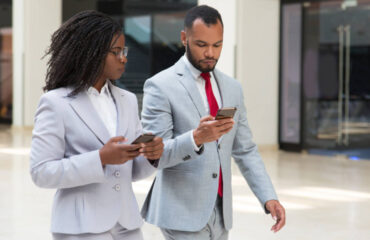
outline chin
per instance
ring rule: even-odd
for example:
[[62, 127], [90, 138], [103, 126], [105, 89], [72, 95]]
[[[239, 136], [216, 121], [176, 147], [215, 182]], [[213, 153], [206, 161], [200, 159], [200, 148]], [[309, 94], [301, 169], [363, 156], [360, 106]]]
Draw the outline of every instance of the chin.
[[211, 67], [208, 67], [202, 68], [202, 72], [210, 72], [214, 70], [215, 66]]
[[121, 78], [122, 74], [121, 75], [117, 77], [117, 76], [110, 78], [111, 80], [115, 81]]

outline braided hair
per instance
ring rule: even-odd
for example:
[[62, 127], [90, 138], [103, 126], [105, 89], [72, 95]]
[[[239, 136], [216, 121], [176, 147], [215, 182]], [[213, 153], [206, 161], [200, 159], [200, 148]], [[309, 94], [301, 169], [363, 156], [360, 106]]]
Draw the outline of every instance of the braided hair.
[[91, 10], [87, 10], [76, 14], [68, 20], [52, 35], [51, 44], [44, 57], [50, 54], [46, 77], [46, 84], [43, 90], [48, 91], [62, 87], [72, 87], [73, 89], [69, 96], [73, 96], [95, 84], [104, 69], [105, 58], [111, 46], [112, 41], [114, 37], [118, 38], [122, 31], [122, 27], [117, 21], [102, 13]]

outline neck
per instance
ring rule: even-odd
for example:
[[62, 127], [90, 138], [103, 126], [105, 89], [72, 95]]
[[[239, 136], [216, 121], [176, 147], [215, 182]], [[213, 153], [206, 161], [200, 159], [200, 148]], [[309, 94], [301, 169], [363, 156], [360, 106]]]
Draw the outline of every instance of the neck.
[[96, 85], [92, 86], [100, 93], [102, 88], [105, 84], [107, 80], [104, 78], [100, 79], [94, 84]]

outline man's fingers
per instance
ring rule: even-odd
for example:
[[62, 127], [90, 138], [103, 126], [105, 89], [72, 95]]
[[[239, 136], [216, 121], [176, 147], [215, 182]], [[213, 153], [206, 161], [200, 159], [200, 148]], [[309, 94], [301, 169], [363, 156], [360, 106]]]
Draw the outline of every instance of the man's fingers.
[[275, 226], [275, 232], [279, 231], [284, 225], [284, 223], [282, 219], [278, 219], [277, 225], [276, 223]]
[[231, 127], [234, 125], [234, 121], [230, 121], [223, 123], [215, 122], [215, 127], [218, 128], [224, 128], [232, 126]]
[[218, 123], [222, 125], [223, 124], [230, 123], [234, 123], [234, 122], [233, 118], [225, 118], [227, 119], [216, 120]]
[[276, 230], [275, 230], [276, 232], [280, 230], [285, 224], [286, 219], [285, 214], [285, 212], [283, 208], [279, 206], [277, 208], [276, 214], [277, 212], [277, 219]]
[[214, 117], [210, 115], [206, 116], [200, 119], [201, 124], [203, 122], [210, 121], [214, 120]]
[[278, 231], [285, 225], [285, 212], [283, 208], [279, 205], [273, 205], [272, 209], [270, 209], [271, 214], [272, 218], [276, 221], [276, 224], [273, 225], [271, 229], [273, 231], [276, 233]]
[[231, 125], [231, 127], [220, 130], [220, 132], [223, 136], [226, 132], [227, 133], [232, 130], [233, 127]]
[[271, 231], [275, 232], [275, 233], [277, 232], [284, 226], [285, 222], [283, 219], [278, 219], [276, 223], [277, 224], [275, 224], [272, 226]]

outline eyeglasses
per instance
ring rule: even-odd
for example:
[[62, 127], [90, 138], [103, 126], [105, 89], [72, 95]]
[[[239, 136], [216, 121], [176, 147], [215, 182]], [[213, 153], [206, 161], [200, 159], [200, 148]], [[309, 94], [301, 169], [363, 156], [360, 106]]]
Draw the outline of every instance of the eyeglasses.
[[126, 45], [121, 51], [117, 51], [111, 50], [109, 52], [115, 55], [118, 60], [122, 60], [123, 57], [127, 57], [128, 53], [128, 48]]

